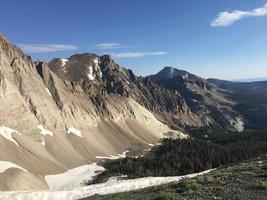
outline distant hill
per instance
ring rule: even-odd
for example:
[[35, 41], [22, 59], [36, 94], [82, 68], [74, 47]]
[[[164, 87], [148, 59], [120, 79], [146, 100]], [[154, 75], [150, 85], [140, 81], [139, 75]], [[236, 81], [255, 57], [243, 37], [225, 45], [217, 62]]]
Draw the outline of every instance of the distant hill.
[[238, 82], [254, 82], [263, 81], [267, 81], [267, 77], [260, 77], [258, 78], [254, 78], [240, 79], [235, 79], [231, 81]]

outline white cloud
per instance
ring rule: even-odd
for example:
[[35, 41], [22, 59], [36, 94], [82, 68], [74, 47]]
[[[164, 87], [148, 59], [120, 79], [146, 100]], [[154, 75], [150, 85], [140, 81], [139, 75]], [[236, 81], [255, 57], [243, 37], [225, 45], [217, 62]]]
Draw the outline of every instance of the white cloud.
[[231, 12], [226, 11], [222, 12], [220, 12], [216, 18], [212, 21], [210, 25], [213, 27], [222, 27], [229, 26], [236, 22], [237, 21], [247, 17], [254, 17], [263, 16], [267, 15], [267, 3], [262, 7], [247, 11], [235, 10], [234, 10]]
[[116, 58], [135, 58], [149, 56], [157, 56], [166, 55], [167, 53], [168, 52], [161, 51], [157, 51], [155, 52], [132, 52], [116, 53], [110, 53], [110, 55]]
[[96, 47], [100, 49], [112, 49], [123, 48], [123, 45], [119, 43], [100, 43], [102, 44], [97, 44]]
[[77, 50], [77, 47], [73, 45], [61, 44], [18, 44], [17, 46], [21, 48], [21, 49], [27, 53], [44, 53], [55, 52], [62, 51]]

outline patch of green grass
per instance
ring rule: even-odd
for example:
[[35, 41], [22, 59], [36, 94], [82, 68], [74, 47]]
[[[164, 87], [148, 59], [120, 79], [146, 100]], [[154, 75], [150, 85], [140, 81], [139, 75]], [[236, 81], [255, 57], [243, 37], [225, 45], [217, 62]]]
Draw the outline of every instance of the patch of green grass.
[[155, 199], [158, 200], [176, 200], [177, 198], [177, 194], [174, 192], [161, 192], [159, 197]]
[[205, 178], [202, 174], [201, 176], [197, 176], [196, 179], [197, 182], [201, 183], [205, 183]]
[[253, 162], [251, 163], [243, 163], [239, 168], [240, 171], [246, 171], [259, 170], [260, 168], [259, 164], [257, 162]]
[[217, 191], [223, 191], [224, 189], [224, 187], [222, 186], [213, 186], [212, 188]]
[[267, 189], [267, 181], [260, 181], [260, 183], [259, 184], [261, 189]]
[[214, 176], [210, 175], [206, 175], [204, 176], [200, 176], [196, 177], [196, 181], [199, 183], [204, 184], [211, 184], [216, 182], [216, 178]]
[[220, 171], [222, 172], [219, 172], [215, 174], [214, 175], [215, 178], [219, 177], [222, 178], [228, 178], [234, 175], [233, 174], [232, 172]]
[[250, 171], [242, 171], [238, 174], [241, 176], [255, 176], [255, 173]]
[[197, 190], [202, 188], [204, 186], [200, 183], [196, 181], [198, 180], [191, 179], [193, 180], [186, 180], [181, 182], [181, 185], [182, 187], [185, 191], [190, 190]]
[[205, 179], [208, 183], [215, 183], [217, 181], [215, 177], [213, 176], [206, 176]]

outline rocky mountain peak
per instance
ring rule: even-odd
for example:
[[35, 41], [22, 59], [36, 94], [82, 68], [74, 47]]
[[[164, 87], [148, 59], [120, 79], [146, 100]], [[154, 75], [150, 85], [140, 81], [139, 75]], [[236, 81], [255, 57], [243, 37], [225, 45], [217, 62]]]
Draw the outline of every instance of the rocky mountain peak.
[[101, 57], [101, 61], [104, 63], [109, 64], [114, 63], [114, 62], [113, 58], [109, 55], [104, 55], [102, 56]]
[[184, 77], [184, 78], [188, 76], [189, 74], [189, 73], [183, 70], [180, 70], [176, 68], [169, 66], [167, 66], [162, 69], [162, 70], [157, 73], [153, 75], [149, 76], [150, 79], [156, 81], [160, 81], [170, 79], [178, 76], [180, 77]]
[[102, 73], [100, 67], [100, 57], [95, 54], [89, 53], [86, 53], [82, 54], [76, 54], [68, 58], [56, 58], [51, 60], [48, 64], [49, 68], [55, 73], [62, 79], [71, 81], [88, 80], [92, 81], [97, 80], [101, 80], [102, 76]]

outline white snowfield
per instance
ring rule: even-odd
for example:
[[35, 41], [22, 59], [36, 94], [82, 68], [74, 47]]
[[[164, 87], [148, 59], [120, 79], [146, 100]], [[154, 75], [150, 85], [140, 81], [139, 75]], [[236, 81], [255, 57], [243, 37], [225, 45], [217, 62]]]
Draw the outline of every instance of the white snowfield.
[[22, 170], [26, 172], [27, 172], [27, 170], [11, 162], [5, 161], [0, 161], [0, 173], [2, 173], [6, 171], [7, 169], [12, 168], [17, 168]]
[[191, 178], [208, 173], [215, 169], [211, 169], [198, 173], [181, 176], [169, 177], [150, 177], [134, 179], [127, 180], [109, 181], [105, 183], [96, 184], [87, 186], [79, 187], [73, 189], [57, 190], [30, 191], [3, 192], [0, 192], [0, 199], [3, 200], [34, 200], [38, 199], [43, 200], [75, 200], [83, 198], [92, 196], [96, 194], [102, 195], [106, 194], [110, 194], [122, 192], [126, 192], [145, 188], [153, 186], [156, 186], [173, 182], [179, 181], [185, 178]]
[[95, 163], [88, 165], [84, 165], [67, 171], [63, 173], [54, 175], [49, 175], [45, 176], [45, 179], [50, 189], [68, 189], [83, 186], [86, 181], [90, 181], [91, 180], [100, 173], [104, 171], [105, 169], [104, 167], [100, 166]]
[[0, 126], [0, 135], [4, 137], [6, 139], [12, 142], [18, 146], [20, 145], [13, 139], [12, 134], [12, 133], [16, 133], [20, 135], [21, 134], [16, 131], [8, 127], [2, 126]]

